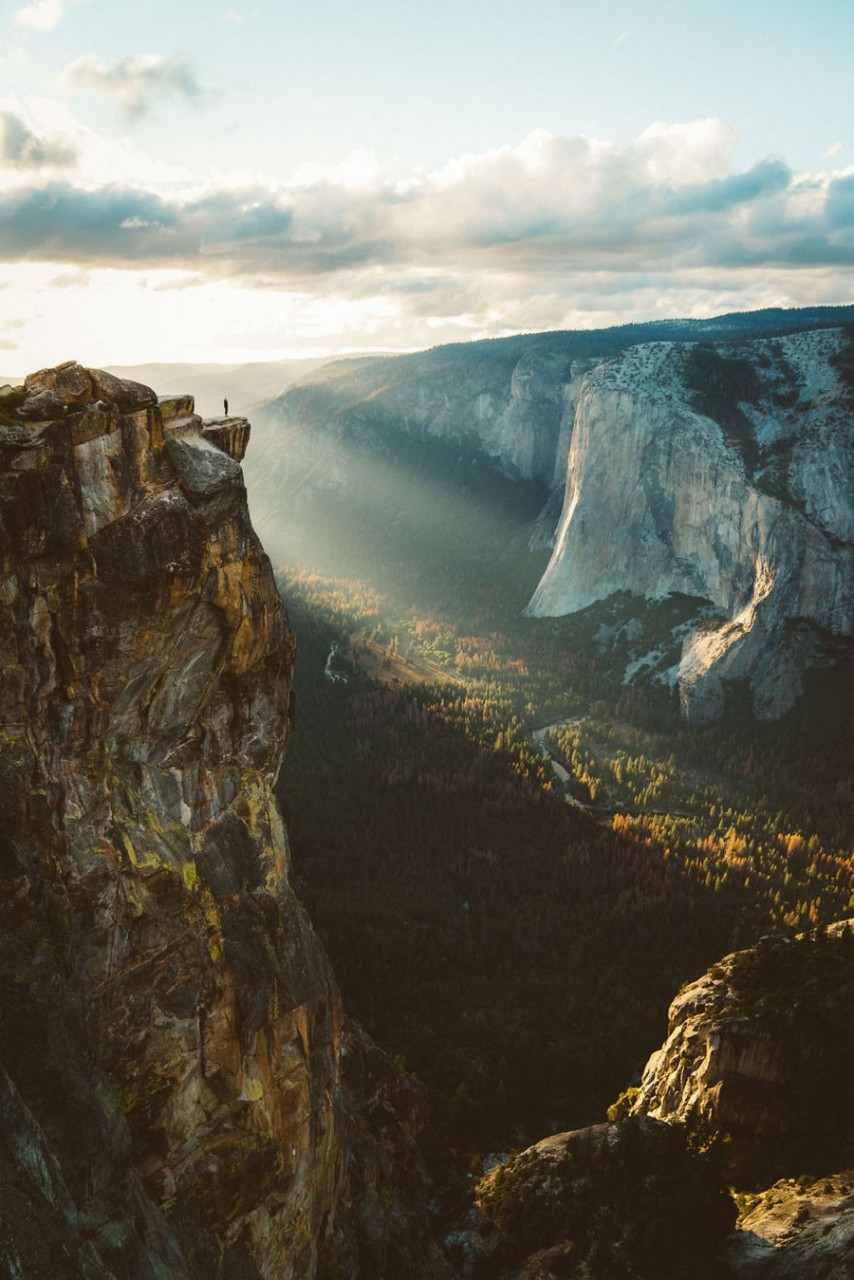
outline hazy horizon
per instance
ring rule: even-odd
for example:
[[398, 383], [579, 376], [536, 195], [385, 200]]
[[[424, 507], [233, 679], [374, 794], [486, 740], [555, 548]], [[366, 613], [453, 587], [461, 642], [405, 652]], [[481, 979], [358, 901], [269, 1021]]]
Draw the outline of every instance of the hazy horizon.
[[[136, 376], [134, 371], [179, 369], [206, 371], [242, 371], [250, 369], [317, 368], [325, 364], [344, 360], [381, 359], [420, 354], [437, 348], [517, 339], [563, 332], [590, 333], [618, 329], [630, 325], [678, 324], [693, 320], [712, 322], [733, 315], [760, 315], [765, 311], [812, 311], [854, 307], [854, 301], [843, 301], [836, 303], [819, 304], [815, 307], [765, 308], [746, 308], [704, 316], [660, 316], [632, 318], [609, 325], [580, 324], [571, 328], [555, 328], [520, 330], [496, 336], [474, 336], [431, 343], [426, 346], [403, 347], [398, 349], [380, 348], [329, 349], [295, 356], [268, 357], [261, 355], [243, 360], [225, 359], [159, 359], [127, 361], [104, 361], [100, 365], [90, 364], [91, 368], [100, 367], [115, 373]], [[36, 371], [35, 367], [13, 367], [10, 360], [0, 366], [0, 382], [22, 379]], [[72, 353], [66, 359], [77, 359]], [[64, 363], [60, 358], [54, 364]]]
[[854, 8], [837, 0], [800, 4], [610, 0], [594, 7], [569, 0], [476, 0], [395, 6], [388, 0], [273, 6], [240, 0], [218, 6], [152, 0], [143, 12], [108, 9], [104, 0], [0, 0], [4, 91], [0, 96], [0, 365], [22, 371], [76, 357], [86, 364], [233, 363], [422, 349], [452, 341], [674, 317], [705, 318], [730, 311], [840, 303], [854, 298], [854, 144], [847, 53], [854, 39]]

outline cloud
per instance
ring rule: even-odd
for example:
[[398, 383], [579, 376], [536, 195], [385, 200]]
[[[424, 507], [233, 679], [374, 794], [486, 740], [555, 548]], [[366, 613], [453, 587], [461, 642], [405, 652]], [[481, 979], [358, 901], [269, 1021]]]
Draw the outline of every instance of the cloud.
[[[7, 260], [61, 262], [78, 265], [143, 261], [193, 253], [195, 247], [188, 235], [177, 236], [176, 215], [157, 195], [108, 187], [94, 192], [77, 188], [68, 183], [55, 182], [38, 187], [13, 189], [0, 193], [0, 255]], [[156, 243], [158, 237], [168, 242], [166, 250]]]
[[751, 205], [765, 197], [783, 192], [790, 186], [793, 176], [791, 170], [780, 160], [768, 159], [741, 173], [703, 183], [694, 184], [681, 190], [669, 200], [670, 215], [696, 213], [722, 213], [739, 205]]
[[39, 135], [33, 131], [21, 115], [13, 110], [0, 110], [0, 164], [20, 169], [35, 169], [49, 166], [66, 167], [74, 165], [78, 158], [78, 151], [75, 145], [60, 136]]
[[646, 128], [631, 151], [636, 152], [650, 181], [675, 187], [724, 177], [731, 173], [733, 155], [738, 143], [738, 134], [733, 128], [717, 118], [705, 118], [695, 121], [667, 125], [657, 121]]
[[849, 173], [832, 181], [829, 186], [826, 204], [826, 215], [829, 225], [840, 230], [850, 229], [854, 223], [854, 173]]
[[54, 28], [60, 22], [68, 5], [69, 0], [34, 0], [30, 4], [19, 10], [13, 16], [13, 22], [17, 25], [39, 30], [46, 30]]
[[182, 97], [190, 101], [197, 101], [204, 95], [192, 65], [188, 60], [177, 55], [147, 54], [124, 58], [111, 67], [106, 66], [95, 54], [86, 54], [66, 68], [65, 79], [71, 86], [111, 95], [117, 99], [127, 119], [133, 121], [140, 119], [164, 98], [173, 96]]
[[735, 134], [718, 120], [649, 128], [630, 147], [536, 131], [519, 144], [459, 158], [437, 171], [384, 182], [372, 157], [359, 154], [333, 169], [306, 168], [288, 185], [212, 186], [191, 191], [172, 182], [89, 184], [18, 170], [16, 184], [0, 192], [0, 260], [191, 273], [193, 281], [232, 281], [246, 291], [319, 299], [362, 315], [369, 306], [432, 335], [454, 328], [469, 333], [567, 325], [594, 311], [602, 324], [621, 314], [678, 314], [688, 298], [692, 312], [732, 309], [740, 280], [755, 306], [827, 293], [834, 278], [837, 298], [854, 284], [854, 171], [799, 177], [778, 157], [741, 170], [734, 167]]

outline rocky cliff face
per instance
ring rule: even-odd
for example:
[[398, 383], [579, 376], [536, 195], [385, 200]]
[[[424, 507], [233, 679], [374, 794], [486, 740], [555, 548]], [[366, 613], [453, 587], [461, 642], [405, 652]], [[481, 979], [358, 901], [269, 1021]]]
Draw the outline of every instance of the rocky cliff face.
[[290, 681], [295, 645], [268, 561], [250, 525], [240, 464], [250, 429], [242, 418], [202, 423], [189, 397], [159, 400], [149, 388], [71, 364], [33, 374], [21, 388], [0, 388], [0, 598], [0, 730], [0, 916], [0, 1087], [5, 1130], [0, 1149], [0, 1260], [14, 1276], [175, 1277], [439, 1276], [442, 1270], [413, 1201], [424, 1194], [424, 1177], [413, 1141], [419, 1105], [411, 1090], [347, 1024], [327, 961], [289, 885], [287, 840], [271, 790], [290, 731]]
[[[854, 935], [849, 922], [814, 937], [762, 939], [756, 947], [726, 957], [676, 998], [671, 1007], [668, 1040], [649, 1060], [640, 1089], [631, 1089], [609, 1111], [609, 1123], [548, 1138], [490, 1170], [479, 1182], [468, 1217], [447, 1241], [463, 1278], [494, 1280], [611, 1280], [621, 1277], [727, 1280], [815, 1280], [848, 1276], [854, 1263], [854, 1114], [850, 1086], [854, 1064]], [[737, 1209], [724, 1184], [741, 1190]]]
[[[278, 463], [284, 473], [294, 465], [294, 449], [316, 468], [316, 479], [345, 479], [340, 467], [340, 445], [345, 442], [361, 450], [389, 450], [397, 436], [426, 437], [478, 449], [510, 475], [523, 480], [541, 480], [563, 493], [566, 477], [566, 461], [583, 373], [615, 354], [640, 343], [713, 341], [770, 331], [776, 333], [854, 320], [854, 309], [842, 307], [736, 314], [703, 321], [665, 321], [595, 330], [533, 334], [482, 342], [450, 345], [396, 357], [356, 358], [331, 362], [312, 372], [267, 407], [263, 446], [268, 466]], [[280, 446], [287, 439], [287, 456]]]
[[[514, 350], [466, 360], [438, 352], [384, 359], [339, 361], [326, 366], [291, 388], [269, 408], [280, 434], [294, 432], [297, 447], [307, 447], [317, 463], [321, 449], [352, 442], [362, 450], [388, 450], [396, 435], [463, 442], [497, 460], [507, 473], [525, 479], [553, 480], [560, 433], [572, 419], [572, 400], [586, 362], [576, 360], [558, 339], [538, 350]], [[324, 453], [325, 467], [331, 465], [331, 457]]]
[[678, 666], [666, 674], [678, 686], [685, 716], [698, 720], [716, 717], [722, 711], [726, 681], [749, 681], [756, 715], [774, 718], [788, 709], [801, 691], [804, 669], [834, 658], [854, 629], [854, 551], [852, 544], [854, 445], [851, 430], [851, 343], [843, 330], [831, 330], [715, 347], [667, 343], [636, 347], [598, 366], [583, 379], [569, 453], [565, 501], [552, 560], [528, 608], [534, 617], [572, 613], [620, 591], [654, 601], [676, 592], [711, 603], [715, 616], [688, 632]]
[[763, 939], [756, 947], [729, 956], [677, 996], [670, 1008], [668, 1037], [663, 1047], [649, 1058], [632, 1112], [683, 1124], [696, 1149], [708, 1150], [732, 1184], [744, 1187], [765, 1185], [777, 1178], [806, 1173], [830, 1173], [854, 1165], [854, 1106], [849, 1089], [854, 1069], [854, 933], [848, 924], [832, 926], [829, 936]]

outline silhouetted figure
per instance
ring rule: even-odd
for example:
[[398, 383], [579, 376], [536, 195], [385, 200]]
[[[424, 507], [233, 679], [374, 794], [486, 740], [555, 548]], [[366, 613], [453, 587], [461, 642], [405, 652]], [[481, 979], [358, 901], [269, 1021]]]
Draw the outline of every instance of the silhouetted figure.
[[224, 400], [224, 414], [227, 418], [229, 412], [228, 407], [228, 400], [226, 397]]

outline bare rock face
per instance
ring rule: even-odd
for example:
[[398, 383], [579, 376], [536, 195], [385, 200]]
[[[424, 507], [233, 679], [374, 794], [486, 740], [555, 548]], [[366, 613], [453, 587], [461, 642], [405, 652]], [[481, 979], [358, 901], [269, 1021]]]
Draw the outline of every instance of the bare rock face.
[[854, 632], [854, 547], [852, 543], [854, 448], [851, 430], [850, 339], [839, 329], [716, 347], [666, 343], [634, 347], [587, 373], [580, 391], [569, 453], [565, 501], [552, 559], [527, 611], [536, 617], [572, 613], [621, 591], [654, 601], [676, 592], [708, 601], [718, 616], [687, 634], [679, 666], [673, 672], [686, 718], [700, 721], [721, 714], [727, 681], [749, 681], [755, 714], [772, 719], [789, 709], [801, 691], [804, 669], [830, 660]]
[[567, 402], [566, 384], [572, 361], [557, 343], [557, 350], [525, 353], [497, 361], [469, 362], [442, 358], [442, 349], [420, 356], [368, 362], [343, 361], [330, 365], [295, 385], [272, 406], [281, 429], [303, 432], [310, 424], [312, 439], [307, 441], [315, 458], [336, 452], [342, 440], [357, 440], [361, 448], [383, 450], [388, 446], [389, 432], [466, 441], [497, 460], [508, 474], [527, 479], [538, 477], [550, 482], [554, 473], [556, 449]]
[[206, 424], [203, 430], [203, 436], [238, 462], [243, 461], [249, 441], [249, 423], [243, 418], [229, 418], [213, 423]]
[[729, 1263], [738, 1280], [847, 1280], [854, 1270], [854, 1169], [838, 1174], [780, 1180], [760, 1194], [744, 1198], [744, 1212], [729, 1248]]
[[684, 1125], [695, 1148], [709, 1153], [733, 1185], [750, 1188], [790, 1175], [829, 1173], [854, 1164], [854, 1108], [849, 1084], [854, 1076], [854, 933], [845, 926], [835, 926], [828, 936], [762, 939], [757, 947], [728, 956], [675, 999], [670, 1009], [667, 1043], [650, 1058], [631, 1112]]
[[346, 1022], [329, 966], [288, 881], [288, 844], [272, 791], [289, 734], [294, 640], [266, 558], [250, 524], [238, 459], [249, 427], [238, 418], [211, 436], [186, 397], [159, 404], [150, 389], [72, 364], [34, 374], [0, 401], [0, 663], [0, 1034], [3, 1190], [0, 1194], [0, 1270], [17, 1276], [190, 1277], [441, 1276], [422, 1218], [401, 1193], [424, 1196], [424, 1177], [409, 1133], [417, 1126], [417, 1099], [407, 1102], [409, 1131], [390, 1115], [395, 1073], [373, 1088], [386, 1099], [384, 1124], [374, 1123], [357, 1086], [371, 1051]]

